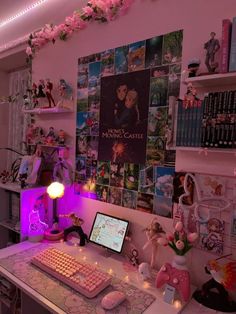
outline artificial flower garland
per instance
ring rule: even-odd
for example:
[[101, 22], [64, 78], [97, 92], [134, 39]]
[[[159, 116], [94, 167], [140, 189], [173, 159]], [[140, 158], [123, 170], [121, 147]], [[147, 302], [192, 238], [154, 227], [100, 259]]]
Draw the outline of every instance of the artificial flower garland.
[[82, 11], [75, 11], [72, 16], [66, 17], [65, 22], [59, 25], [54, 26], [50, 24], [46, 24], [41, 30], [34, 33], [30, 35], [28, 42], [28, 46], [26, 50], [28, 57], [28, 61], [32, 60], [34, 55], [36, 51], [40, 49], [45, 45], [50, 42], [55, 43], [56, 39], [64, 40], [64, 41], [68, 38], [75, 32], [86, 28], [89, 22], [96, 21], [103, 23], [111, 21], [115, 19], [120, 15], [125, 14], [129, 7], [130, 7], [134, 0], [90, 0], [84, 8], [82, 8]]

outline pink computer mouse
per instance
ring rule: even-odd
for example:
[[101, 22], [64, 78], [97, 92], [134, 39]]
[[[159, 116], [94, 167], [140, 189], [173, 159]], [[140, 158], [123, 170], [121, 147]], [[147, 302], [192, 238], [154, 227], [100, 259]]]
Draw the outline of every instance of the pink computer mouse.
[[122, 292], [118, 291], [111, 291], [113, 292], [110, 292], [106, 295], [105, 295], [101, 301], [101, 304], [104, 309], [109, 310], [113, 309], [114, 308], [120, 304], [126, 299], [126, 295]]

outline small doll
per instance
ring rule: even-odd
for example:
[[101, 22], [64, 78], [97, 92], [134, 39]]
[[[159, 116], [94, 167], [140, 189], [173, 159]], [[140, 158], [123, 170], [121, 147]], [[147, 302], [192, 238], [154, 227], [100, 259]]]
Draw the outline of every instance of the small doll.
[[51, 79], [46, 79], [46, 96], [48, 100], [49, 104], [50, 109], [51, 108], [51, 104], [53, 104], [53, 106], [56, 106], [53, 96], [52, 97], [53, 83], [49, 80]]
[[46, 136], [46, 141], [48, 145], [53, 145], [55, 141], [56, 137], [55, 134], [54, 127], [50, 127], [49, 130], [48, 134]]
[[60, 129], [58, 133], [58, 136], [57, 141], [59, 146], [65, 146], [65, 131], [61, 129]]
[[69, 227], [64, 230], [64, 241], [67, 241], [67, 236], [72, 232], [77, 232], [80, 238], [80, 246], [84, 246], [85, 245], [85, 241], [88, 241], [88, 237], [87, 236], [83, 231], [82, 227], [81, 226], [84, 222], [84, 220], [80, 218], [73, 212], [69, 214], [63, 214], [59, 215], [59, 217], [64, 218], [70, 218], [72, 222], [72, 226]]
[[143, 247], [143, 250], [147, 249], [151, 244], [152, 248], [152, 252], [150, 266], [153, 267], [154, 267], [157, 252], [157, 248], [158, 244], [157, 239], [161, 237], [161, 235], [159, 234], [165, 233], [161, 226], [157, 221], [158, 220], [154, 219], [153, 220], [149, 226], [144, 230], [146, 234], [147, 240], [147, 241]]

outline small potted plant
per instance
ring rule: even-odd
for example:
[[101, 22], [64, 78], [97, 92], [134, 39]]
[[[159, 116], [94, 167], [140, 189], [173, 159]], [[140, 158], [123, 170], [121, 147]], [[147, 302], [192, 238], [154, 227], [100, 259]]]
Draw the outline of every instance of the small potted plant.
[[199, 234], [195, 233], [186, 233], [182, 222], [178, 222], [175, 226], [174, 231], [174, 233], [170, 233], [166, 235], [166, 237], [159, 238], [158, 241], [159, 244], [164, 246], [168, 246], [175, 252], [175, 256], [173, 262], [172, 261], [172, 266], [180, 269], [187, 269], [186, 262], [186, 253], [192, 248], [194, 243], [197, 239]]

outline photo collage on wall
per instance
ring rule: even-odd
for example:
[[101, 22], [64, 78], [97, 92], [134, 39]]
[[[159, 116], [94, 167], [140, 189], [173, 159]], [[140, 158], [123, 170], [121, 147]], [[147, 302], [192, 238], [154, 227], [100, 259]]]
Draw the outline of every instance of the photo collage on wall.
[[175, 157], [175, 151], [166, 149], [167, 133], [171, 118], [170, 99], [179, 96], [181, 69], [183, 30], [173, 32], [113, 49], [108, 50], [78, 59], [77, 100], [76, 145], [76, 164], [75, 193], [102, 201], [167, 217], [172, 217], [172, 198]]

